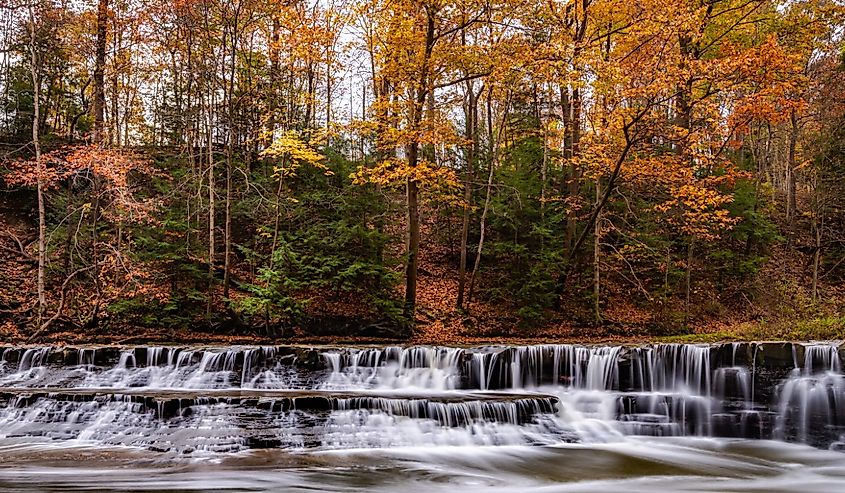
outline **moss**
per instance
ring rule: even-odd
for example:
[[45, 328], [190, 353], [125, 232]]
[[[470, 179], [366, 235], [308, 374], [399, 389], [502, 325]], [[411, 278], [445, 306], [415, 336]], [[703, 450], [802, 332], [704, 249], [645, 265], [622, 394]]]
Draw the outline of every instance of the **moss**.
[[696, 333], [676, 335], [659, 337], [655, 338], [655, 342], [662, 343], [714, 343], [718, 342], [744, 340], [743, 336], [732, 331], [716, 331], [718, 332]]
[[744, 336], [753, 339], [811, 340], [828, 340], [845, 339], [845, 316], [826, 316], [816, 318], [779, 321], [775, 323], [768, 323], [764, 321], [749, 326], [742, 332]]
[[796, 341], [823, 340], [840, 340], [845, 339], [845, 316], [827, 316], [804, 319], [780, 320], [773, 322], [764, 320], [757, 322], [740, 324], [726, 329], [710, 332], [671, 335], [653, 338], [655, 342], [666, 343], [710, 343], [730, 341], [752, 341], [773, 340]]

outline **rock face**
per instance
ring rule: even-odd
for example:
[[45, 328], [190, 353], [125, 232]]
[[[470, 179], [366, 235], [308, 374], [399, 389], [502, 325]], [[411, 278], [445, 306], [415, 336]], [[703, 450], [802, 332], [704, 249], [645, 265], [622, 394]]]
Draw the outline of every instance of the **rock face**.
[[768, 342], [707, 345], [582, 346], [572, 345], [460, 348], [438, 347], [312, 347], [290, 346], [209, 348], [195, 347], [0, 347], [0, 437], [45, 437], [57, 440], [92, 440], [111, 445], [128, 445], [184, 453], [213, 453], [264, 447], [305, 448], [376, 447], [400, 445], [538, 443], [569, 441], [619, 440], [626, 435], [694, 435], [799, 441], [840, 450], [845, 432], [845, 376], [841, 373], [844, 348], [837, 343], [803, 344]]

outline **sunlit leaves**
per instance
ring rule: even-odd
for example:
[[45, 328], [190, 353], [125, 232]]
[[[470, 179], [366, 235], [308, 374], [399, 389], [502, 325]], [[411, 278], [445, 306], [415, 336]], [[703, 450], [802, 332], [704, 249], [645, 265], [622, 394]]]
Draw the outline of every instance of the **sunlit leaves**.
[[439, 167], [427, 161], [422, 161], [413, 167], [409, 166], [406, 160], [396, 158], [382, 161], [371, 167], [362, 167], [352, 175], [353, 183], [361, 185], [368, 183], [390, 188], [397, 188], [402, 187], [409, 181], [417, 182], [437, 200], [459, 205], [462, 201], [460, 194], [463, 189], [463, 185], [454, 170], [444, 167]]
[[732, 197], [713, 189], [694, 184], [685, 184], [670, 190], [671, 198], [665, 202], [656, 206], [655, 210], [664, 214], [663, 219], [682, 235], [696, 239], [707, 241], [718, 239], [721, 234], [735, 225], [739, 219], [731, 216], [725, 206], [732, 201]]
[[303, 140], [297, 132], [288, 131], [273, 141], [270, 146], [261, 152], [262, 157], [279, 159], [279, 164], [273, 165], [274, 176], [281, 178], [295, 175], [298, 168], [303, 165], [311, 166], [320, 169], [328, 176], [334, 173], [326, 166], [324, 156]]

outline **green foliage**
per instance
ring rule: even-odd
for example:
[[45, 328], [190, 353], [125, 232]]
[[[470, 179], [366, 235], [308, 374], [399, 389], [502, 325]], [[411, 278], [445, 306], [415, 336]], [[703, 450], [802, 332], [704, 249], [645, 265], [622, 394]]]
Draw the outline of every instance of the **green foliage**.
[[[140, 297], [135, 297], [120, 299], [108, 305], [105, 310], [114, 318], [124, 323], [128, 322], [137, 325], [151, 327], [181, 328], [186, 329], [192, 327], [195, 321], [189, 312], [185, 311], [183, 301], [191, 298], [191, 294], [187, 292], [185, 298], [164, 303], [156, 301], [151, 302], [147, 299]], [[204, 295], [196, 291], [192, 294], [204, 300]]]
[[[48, 145], [59, 136], [65, 137], [70, 127], [53, 128], [53, 124], [58, 118], [45, 118], [51, 113], [60, 115], [64, 122], [74, 122], [74, 134], [81, 135], [90, 130], [91, 122], [89, 112], [84, 110], [80, 96], [80, 90], [85, 83], [85, 79], [78, 76], [67, 76], [70, 72], [67, 53], [45, 31], [39, 41], [44, 67], [42, 74], [43, 85], [40, 110], [43, 119], [40, 125], [42, 145]], [[16, 140], [26, 140], [31, 137], [32, 125], [32, 116], [34, 109], [34, 94], [30, 69], [28, 63], [28, 46], [22, 43], [14, 46], [15, 62], [6, 67], [7, 72], [4, 76], [8, 85], [0, 95], [0, 105], [8, 121], [0, 121], [0, 129], [6, 138], [12, 138]]]
[[539, 170], [543, 157], [542, 141], [534, 136], [528, 136], [516, 142], [502, 158], [501, 168], [497, 170], [497, 188], [491, 202], [489, 222], [490, 238], [485, 247], [482, 269], [494, 281], [481, 284], [480, 294], [488, 299], [513, 305], [517, 314], [527, 323], [532, 324], [542, 320], [546, 311], [555, 305], [556, 297], [556, 277], [563, 263], [563, 233], [565, 229], [565, 210], [554, 203], [542, 204], [539, 200], [542, 187]]
[[730, 232], [731, 238], [736, 241], [741, 242], [744, 246], [740, 260], [736, 265], [736, 273], [741, 275], [755, 274], [766, 258], [764, 254], [769, 246], [776, 242], [783, 241], [776, 224], [771, 220], [771, 215], [766, 213], [765, 204], [761, 203], [759, 185], [755, 187], [753, 181], [743, 180], [738, 182], [733, 191], [733, 202], [729, 204], [728, 209], [732, 216], [742, 218], [739, 222]]
[[842, 234], [845, 229], [845, 198], [845, 121], [840, 117], [830, 132], [822, 135], [813, 165], [818, 185], [812, 204], [815, 222], [820, 228], [826, 248], [822, 251], [821, 266], [829, 282], [845, 281], [845, 244]]
[[[295, 175], [289, 175], [274, 204], [267, 213], [266, 220], [258, 224], [261, 235], [255, 250], [262, 250], [275, 247], [269, 259], [259, 270], [258, 280], [248, 286], [249, 296], [238, 302], [238, 307], [250, 316], [267, 317], [274, 321], [292, 322], [302, 315], [307, 303], [307, 293], [334, 298], [353, 296], [363, 301], [370, 316], [392, 318], [400, 313], [393, 291], [398, 279], [392, 262], [385, 259], [383, 253], [390, 238], [377, 228], [378, 216], [384, 215], [386, 205], [371, 187], [352, 186], [348, 177], [355, 165], [328, 151], [329, 161], [325, 167], [301, 167]], [[279, 227], [277, 232], [274, 217], [277, 207], [280, 215]], [[258, 256], [255, 251], [243, 251]], [[279, 177], [270, 177], [271, 183]], [[256, 177], [259, 182], [266, 178]]]
[[252, 316], [263, 316], [269, 321], [295, 321], [302, 313], [305, 303], [294, 296], [295, 291], [302, 289], [308, 282], [297, 275], [301, 271], [302, 263], [301, 256], [290, 248], [289, 244], [285, 243], [279, 246], [273, 253], [273, 261], [278, 267], [265, 267], [261, 268], [256, 284], [249, 284], [247, 288], [251, 295], [239, 301], [238, 306], [243, 313]]

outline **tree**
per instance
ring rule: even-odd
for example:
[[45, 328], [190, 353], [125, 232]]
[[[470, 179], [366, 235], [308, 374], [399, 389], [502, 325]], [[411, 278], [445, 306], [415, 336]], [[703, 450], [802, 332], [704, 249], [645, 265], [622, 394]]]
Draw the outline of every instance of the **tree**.
[[96, 29], [96, 50], [94, 76], [94, 103], [93, 107], [94, 115], [94, 141], [99, 142], [103, 140], [105, 125], [105, 104], [106, 106], [105, 85], [106, 48], [107, 42], [107, 27], [109, 15], [109, 0], [98, 0], [97, 6]]
[[461, 82], [442, 80], [449, 66], [451, 46], [459, 41], [460, 34], [464, 28], [481, 20], [484, 4], [469, 13], [464, 8], [437, 0], [431, 1], [401, 0], [387, 2], [378, 10], [381, 17], [376, 21], [382, 45], [373, 47], [376, 51], [373, 55], [376, 64], [374, 77], [383, 81], [383, 85], [390, 88], [390, 93], [381, 93], [374, 104], [377, 114], [383, 115], [387, 121], [378, 121], [375, 125], [388, 127], [380, 133], [383, 141], [378, 144], [384, 149], [402, 148], [405, 157], [384, 159], [371, 169], [361, 169], [361, 180], [386, 185], [403, 181], [406, 192], [407, 218], [406, 266], [405, 273], [405, 315], [412, 322], [415, 315], [420, 242], [420, 188], [439, 181], [447, 186], [457, 186], [457, 180], [452, 171], [437, 167], [437, 163], [422, 156], [422, 146], [457, 140], [452, 128], [442, 125], [435, 117], [435, 112], [426, 109], [426, 104], [435, 98], [435, 91]]

